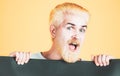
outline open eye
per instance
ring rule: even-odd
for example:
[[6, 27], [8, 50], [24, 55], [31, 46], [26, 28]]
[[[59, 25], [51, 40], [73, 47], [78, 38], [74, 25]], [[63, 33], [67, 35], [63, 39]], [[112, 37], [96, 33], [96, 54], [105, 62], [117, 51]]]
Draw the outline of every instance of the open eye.
[[71, 26], [67, 27], [68, 30], [72, 30], [73, 28], [74, 27]]
[[79, 31], [83, 33], [87, 32], [85, 31], [87, 30], [83, 28], [82, 27]]

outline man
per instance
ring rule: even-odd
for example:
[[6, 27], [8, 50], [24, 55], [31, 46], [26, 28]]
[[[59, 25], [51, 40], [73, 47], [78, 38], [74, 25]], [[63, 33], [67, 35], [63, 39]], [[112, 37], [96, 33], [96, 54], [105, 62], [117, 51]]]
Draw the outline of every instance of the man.
[[[53, 43], [51, 47], [48, 51], [39, 53], [35, 55], [33, 56], [37, 56], [41, 59], [58, 60], [63, 60], [69, 63], [73, 63], [81, 60], [79, 57], [80, 53], [80, 49], [82, 45], [84, 40], [85, 34], [87, 28], [87, 24], [89, 19], [89, 14], [88, 10], [82, 7], [81, 6], [74, 3], [64, 3], [57, 5], [52, 11], [51, 10], [49, 23], [50, 27], [50, 31]], [[18, 64], [23, 64], [28, 62], [31, 57], [29, 52], [14, 52], [10, 54], [10, 56], [15, 57]], [[109, 62], [112, 57], [107, 55], [96, 55], [98, 56], [93, 56], [92, 59], [98, 67], [99, 66], [104, 66], [109, 65]]]

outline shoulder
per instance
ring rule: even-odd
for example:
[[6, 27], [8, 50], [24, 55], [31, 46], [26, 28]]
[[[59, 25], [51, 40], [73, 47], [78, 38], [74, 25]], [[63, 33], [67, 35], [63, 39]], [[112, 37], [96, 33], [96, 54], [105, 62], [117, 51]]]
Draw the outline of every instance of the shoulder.
[[44, 57], [43, 56], [41, 53], [42, 52], [40, 52], [32, 54], [30, 58], [33, 59], [47, 59]]

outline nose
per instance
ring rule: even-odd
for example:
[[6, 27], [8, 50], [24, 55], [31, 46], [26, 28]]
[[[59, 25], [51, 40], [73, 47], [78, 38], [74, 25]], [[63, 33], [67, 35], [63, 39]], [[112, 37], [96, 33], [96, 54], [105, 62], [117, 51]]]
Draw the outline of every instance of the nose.
[[79, 39], [79, 36], [76, 34], [75, 34], [71, 36], [73, 37], [71, 38], [75, 39]]
[[79, 39], [80, 37], [79, 29], [77, 30], [75, 30], [72, 34], [72, 38], [75, 39]]

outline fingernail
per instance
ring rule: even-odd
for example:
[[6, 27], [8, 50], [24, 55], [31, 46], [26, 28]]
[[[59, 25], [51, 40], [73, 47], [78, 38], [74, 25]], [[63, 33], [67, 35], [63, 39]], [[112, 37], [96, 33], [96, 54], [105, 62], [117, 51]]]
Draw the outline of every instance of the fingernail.
[[96, 64], [96, 66], [99, 66], [99, 64]]
[[21, 65], [24, 65], [24, 63], [21, 63]]
[[25, 63], [28, 63], [28, 61], [25, 61]]
[[18, 65], [20, 65], [20, 62], [17, 62]]
[[99, 65], [102, 66], [103, 66], [103, 64]]
[[103, 65], [106, 66], [106, 64]]

